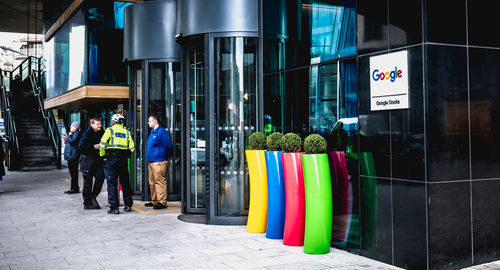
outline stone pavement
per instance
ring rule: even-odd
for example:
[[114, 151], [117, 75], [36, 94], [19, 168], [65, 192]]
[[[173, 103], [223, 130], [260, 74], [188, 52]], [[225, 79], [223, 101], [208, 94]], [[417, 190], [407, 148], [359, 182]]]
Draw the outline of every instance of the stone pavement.
[[[99, 210], [83, 210], [81, 193], [69, 195], [63, 193], [69, 186], [67, 169], [41, 172], [8, 172], [0, 184], [0, 204], [2, 208], [0, 216], [0, 269], [214, 269], [400, 269], [395, 267], [337, 249], [331, 249], [331, 253], [324, 255], [308, 255], [303, 253], [302, 247], [285, 247], [280, 240], [272, 240], [265, 238], [265, 234], [253, 234], [245, 232], [245, 226], [220, 226], [189, 223], [178, 220], [180, 212], [178, 203], [172, 202], [167, 210], [153, 210], [141, 206], [145, 202], [135, 201], [135, 211], [128, 213], [122, 211], [120, 215], [107, 215], [106, 184], [98, 200], [103, 209]], [[492, 268], [473, 268], [479, 270], [484, 270]]]

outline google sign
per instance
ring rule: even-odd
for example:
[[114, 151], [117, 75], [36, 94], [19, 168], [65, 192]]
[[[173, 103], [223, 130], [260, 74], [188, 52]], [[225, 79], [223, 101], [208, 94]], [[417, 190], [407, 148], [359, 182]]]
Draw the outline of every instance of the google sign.
[[370, 57], [370, 84], [371, 106], [372, 111], [382, 110], [405, 109], [409, 109], [409, 103], [408, 98], [409, 94], [408, 79], [408, 56], [407, 51], [401, 51], [399, 52]]
[[390, 81], [393, 82], [397, 79], [395, 78], [401, 78], [403, 73], [402, 70], [395, 67], [395, 70], [394, 70], [390, 72], [379, 72], [378, 68], [374, 70], [372, 74], [372, 77], [374, 81], [383, 80], [385, 79]]

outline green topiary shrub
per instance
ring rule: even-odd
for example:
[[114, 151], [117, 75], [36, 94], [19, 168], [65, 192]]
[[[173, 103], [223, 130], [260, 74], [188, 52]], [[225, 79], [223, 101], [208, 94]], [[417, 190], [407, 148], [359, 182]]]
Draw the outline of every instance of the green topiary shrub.
[[266, 150], [266, 138], [264, 134], [260, 132], [255, 132], [249, 136], [249, 146], [251, 150]]
[[282, 149], [282, 142], [281, 140], [284, 135], [282, 133], [278, 132], [275, 132], [268, 136], [266, 141], [267, 143], [267, 149], [270, 151], [281, 151]]
[[312, 134], [308, 136], [307, 136], [304, 141], [304, 149], [307, 155], [308, 154], [312, 154], [325, 153], [327, 148], [327, 144], [325, 139], [321, 136], [317, 134]]
[[282, 138], [282, 147], [283, 151], [289, 152], [292, 153], [300, 152], [302, 147], [302, 142], [301, 137], [294, 133], [286, 133]]

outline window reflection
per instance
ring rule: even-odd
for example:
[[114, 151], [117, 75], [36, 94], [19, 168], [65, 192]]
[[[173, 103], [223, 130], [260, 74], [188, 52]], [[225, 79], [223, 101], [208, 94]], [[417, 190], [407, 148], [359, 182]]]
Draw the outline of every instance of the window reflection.
[[85, 56], [85, 27], [84, 23], [83, 12], [80, 10], [64, 24], [50, 40], [44, 44], [44, 59], [46, 59], [47, 79], [47, 99], [61, 94], [69, 90], [82, 85], [86, 83]]
[[215, 81], [217, 120], [216, 142], [218, 151], [219, 180], [218, 184], [219, 188], [217, 214], [219, 216], [240, 216], [248, 213], [249, 195], [248, 173], [246, 169], [244, 151], [248, 135], [256, 130], [256, 62], [257, 38], [230, 37], [232, 38], [218, 38], [214, 39], [215, 55]]
[[356, 55], [356, 11], [353, 4], [348, 1], [309, 0], [293, 1], [268, 0], [264, 2], [264, 69], [266, 73], [294, 67], [300, 67], [349, 56]]

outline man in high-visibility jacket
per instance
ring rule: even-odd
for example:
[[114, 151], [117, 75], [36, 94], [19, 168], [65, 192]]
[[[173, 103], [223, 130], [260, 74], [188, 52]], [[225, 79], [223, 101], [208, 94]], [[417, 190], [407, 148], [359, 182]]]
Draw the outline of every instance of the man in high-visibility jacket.
[[111, 119], [112, 121], [112, 126], [106, 129], [101, 139], [99, 147], [100, 152], [100, 156], [104, 158], [104, 170], [107, 182], [108, 196], [108, 200], [110, 207], [108, 214], [119, 214], [119, 198], [117, 186], [118, 178], [123, 192], [123, 198], [125, 206], [124, 209], [125, 212], [130, 212], [133, 203], [129, 179], [128, 164], [127, 160], [135, 149], [134, 142], [130, 133], [123, 125], [125, 118], [119, 114], [114, 114]]

